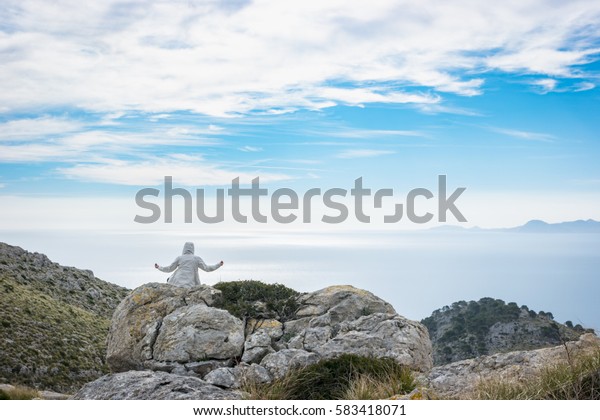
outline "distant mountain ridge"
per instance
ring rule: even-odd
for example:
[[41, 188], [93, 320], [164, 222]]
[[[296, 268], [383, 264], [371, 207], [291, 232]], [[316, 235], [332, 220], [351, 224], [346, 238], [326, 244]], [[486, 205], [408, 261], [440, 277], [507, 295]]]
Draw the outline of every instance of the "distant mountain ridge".
[[431, 231], [446, 232], [506, 232], [529, 233], [572, 233], [581, 234], [600, 233], [600, 222], [593, 219], [569, 221], [556, 223], [550, 223], [540, 220], [535, 219], [529, 221], [523, 225], [509, 228], [485, 228], [475, 227], [467, 228], [460, 226], [438, 226], [431, 229]]
[[521, 226], [505, 229], [509, 231], [531, 233], [600, 233], [600, 222], [591, 219], [586, 220], [580, 220], [556, 223], [548, 223], [541, 220], [532, 220]]
[[19, 247], [0, 243], [0, 383], [22, 384], [62, 392], [72, 392], [81, 385], [106, 373], [106, 337], [112, 314], [115, 308], [128, 293], [128, 289], [101, 280], [95, 277], [91, 271], [62, 266], [48, 259], [45, 255], [26, 251]]

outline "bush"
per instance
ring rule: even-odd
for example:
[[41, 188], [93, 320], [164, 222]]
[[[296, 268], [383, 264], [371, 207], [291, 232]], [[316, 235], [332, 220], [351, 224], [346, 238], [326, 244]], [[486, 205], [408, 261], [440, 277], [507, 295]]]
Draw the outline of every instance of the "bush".
[[251, 318], [274, 318], [280, 321], [284, 321], [293, 316], [298, 308], [297, 298], [299, 292], [280, 284], [267, 284], [259, 281], [251, 280], [244, 281], [220, 282], [213, 286], [222, 292], [222, 298], [215, 306], [226, 310], [235, 316], [242, 319]]
[[381, 359], [347, 354], [333, 359], [324, 360], [304, 368], [290, 371], [287, 376], [270, 384], [259, 385], [251, 384], [245, 389], [253, 399], [321, 400], [326, 399], [377, 399], [390, 397], [397, 394], [407, 394], [415, 388], [415, 382], [409, 369], [388, 358]]

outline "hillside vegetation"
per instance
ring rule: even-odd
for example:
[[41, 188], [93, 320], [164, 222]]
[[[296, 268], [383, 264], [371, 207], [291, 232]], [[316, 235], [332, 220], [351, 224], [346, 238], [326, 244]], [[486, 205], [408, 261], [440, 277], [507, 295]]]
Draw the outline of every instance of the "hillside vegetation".
[[507, 304], [501, 299], [483, 298], [478, 301], [461, 301], [434, 311], [431, 316], [420, 321], [428, 328], [433, 347], [434, 365], [440, 365], [456, 361], [499, 352], [506, 352], [516, 350], [526, 350], [558, 345], [566, 341], [576, 340], [586, 330], [580, 325], [573, 325], [569, 320], [565, 325], [554, 321], [552, 313], [542, 311], [538, 313], [529, 309], [524, 305], [520, 307], [513, 302]]
[[113, 310], [125, 296], [129, 290], [95, 278], [91, 272], [58, 265], [41, 254], [28, 252], [16, 247], [0, 243], [0, 383], [20, 384], [60, 392], [72, 392], [87, 382], [95, 379], [108, 371], [105, 361], [107, 332]]

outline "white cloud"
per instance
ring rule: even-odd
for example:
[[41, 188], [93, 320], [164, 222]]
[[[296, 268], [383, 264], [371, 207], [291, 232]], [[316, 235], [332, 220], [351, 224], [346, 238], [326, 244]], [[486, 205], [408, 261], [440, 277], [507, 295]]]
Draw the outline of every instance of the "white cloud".
[[532, 86], [533, 84], [537, 89], [538, 87], [539, 92], [543, 94], [554, 91], [557, 87], [558, 81], [554, 79], [546, 78], [547, 79], [542, 79], [532, 82]]
[[382, 156], [387, 155], [394, 154], [395, 152], [387, 150], [360, 149], [352, 149], [343, 151], [336, 155], [337, 158], [347, 159], [360, 158], [365, 158]]
[[63, 118], [58, 118], [46, 116], [36, 118], [28, 118], [12, 120], [6, 122], [0, 123], [0, 141], [25, 141], [35, 139], [43, 138], [49, 135], [63, 135], [67, 133], [76, 131], [82, 129], [82, 124], [76, 121]]
[[58, 107], [73, 107], [102, 112], [137, 110], [168, 115], [171, 111], [184, 110], [218, 116], [229, 116], [247, 112], [284, 113], [299, 109], [319, 109], [337, 104], [360, 105], [374, 102], [428, 104], [440, 103], [437, 91], [468, 95], [482, 94], [486, 69], [554, 77], [580, 76], [574, 66], [589, 62], [598, 51], [596, 26], [600, 15], [600, 3], [583, 0], [564, 2], [536, 0], [489, 3], [460, 0], [450, 3], [431, 0], [408, 3], [382, 0], [351, 2], [343, 0], [295, 2], [293, 9], [283, 1], [259, 0], [251, 2], [192, 2], [186, 1], [123, 3], [115, 1], [84, 3], [5, 0], [0, 26], [7, 29], [0, 40], [0, 89], [3, 93], [2, 112]]
[[[0, 133], [0, 140], [6, 138], [4, 143], [0, 141], [0, 162], [18, 162], [69, 161], [73, 160], [88, 161], [96, 160], [98, 156], [106, 157], [116, 153], [134, 153], [138, 155], [145, 150], [158, 146], [179, 147], [217, 146], [221, 141], [214, 136], [219, 132], [212, 129], [198, 129], [185, 126], [165, 127], [160, 126], [134, 132], [128, 131], [112, 131], [86, 127], [82, 124], [66, 120], [42, 119], [16, 120], [5, 123], [6, 131]], [[34, 123], [38, 121], [42, 121], [38, 126]]]
[[590, 90], [594, 89], [597, 86], [593, 83], [589, 82], [580, 82], [582, 83], [578, 83], [573, 86], [573, 90], [574, 92], [578, 92]]
[[325, 135], [329, 137], [348, 138], [353, 138], [362, 139], [367, 138], [412, 137], [428, 137], [425, 133], [415, 130], [402, 130], [362, 129], [345, 128], [341, 127], [333, 130], [316, 132], [312, 130], [311, 134]]
[[286, 174], [230, 169], [204, 161], [201, 156], [194, 157], [187, 155], [173, 155], [162, 158], [155, 158], [136, 162], [114, 159], [88, 164], [77, 164], [73, 166], [58, 169], [59, 173], [69, 178], [84, 181], [125, 185], [144, 186], [155, 186], [163, 184], [165, 176], [172, 176], [174, 184], [192, 186], [231, 185], [233, 178], [240, 177], [240, 183], [248, 182], [259, 175], [261, 182], [270, 182], [290, 179]]
[[552, 135], [545, 133], [534, 132], [528, 131], [511, 129], [495, 127], [490, 127], [490, 130], [502, 134], [512, 137], [525, 140], [545, 142], [551, 142], [556, 138]]
[[251, 146], [245, 145], [247, 146], [240, 147], [238, 150], [246, 152], [258, 152], [264, 150], [260, 147]]

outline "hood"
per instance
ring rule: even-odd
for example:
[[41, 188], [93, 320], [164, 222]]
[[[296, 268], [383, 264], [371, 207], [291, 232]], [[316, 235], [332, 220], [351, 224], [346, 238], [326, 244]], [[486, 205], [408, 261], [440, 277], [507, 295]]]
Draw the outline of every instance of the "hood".
[[184, 255], [189, 254], [194, 254], [194, 244], [191, 242], [186, 242], [184, 245], [182, 254]]

